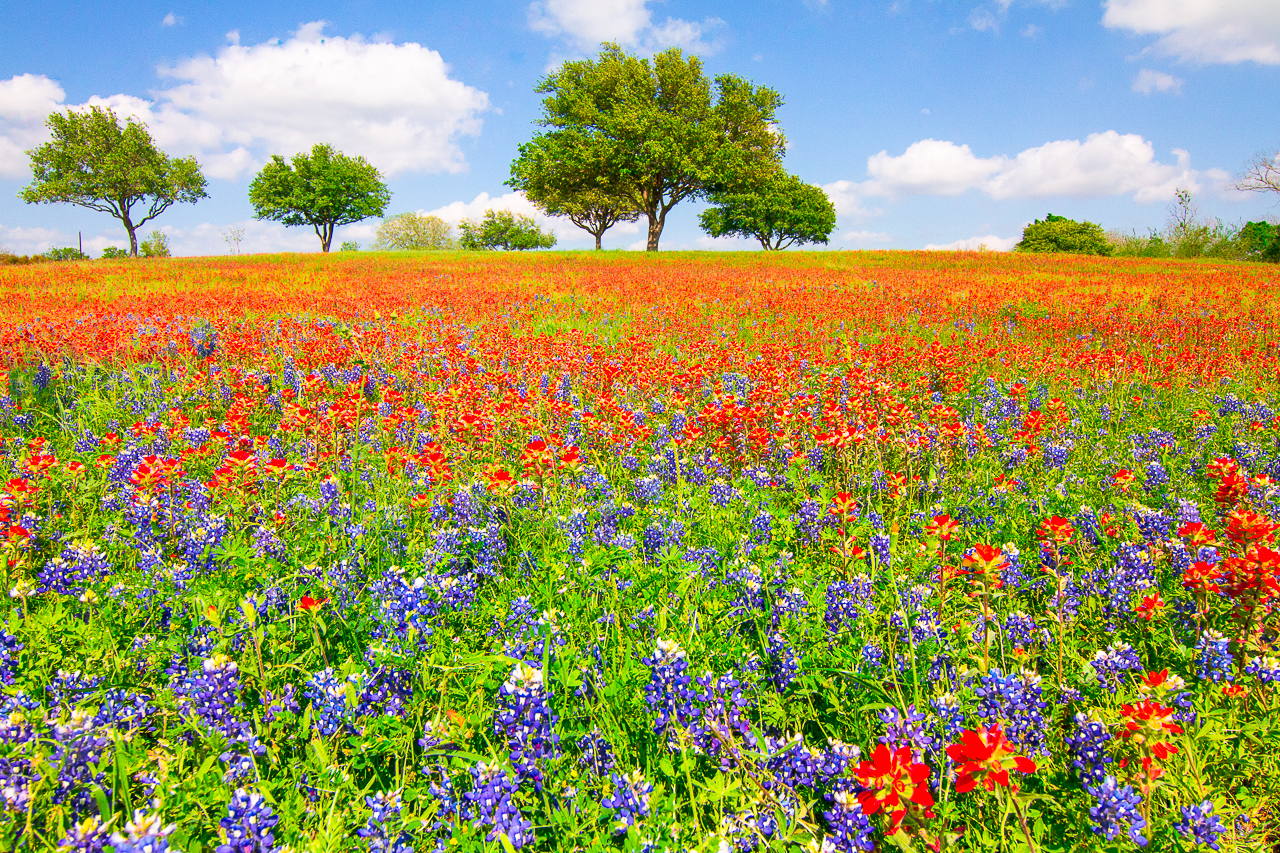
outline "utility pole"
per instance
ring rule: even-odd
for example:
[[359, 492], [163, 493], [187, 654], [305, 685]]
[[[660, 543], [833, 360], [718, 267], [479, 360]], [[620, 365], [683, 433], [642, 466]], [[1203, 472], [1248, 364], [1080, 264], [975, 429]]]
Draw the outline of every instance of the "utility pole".
[[78, 232], [78, 247], [80, 254], [84, 254], [83, 253], [82, 232]]

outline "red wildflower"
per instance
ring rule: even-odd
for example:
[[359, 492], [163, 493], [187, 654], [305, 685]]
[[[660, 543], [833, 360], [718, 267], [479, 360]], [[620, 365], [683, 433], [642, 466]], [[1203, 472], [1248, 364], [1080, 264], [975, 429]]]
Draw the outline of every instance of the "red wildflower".
[[947, 755], [958, 765], [956, 791], [963, 794], [980, 784], [990, 793], [997, 787], [1010, 787], [1009, 770], [1025, 773], [1036, 772], [1036, 763], [1023, 756], [1018, 756], [998, 724], [989, 728], [984, 726], [976, 730], [967, 730], [961, 733], [960, 742], [947, 747]]
[[932, 816], [931, 808], [934, 802], [927, 785], [930, 771], [927, 765], [914, 762], [911, 748], [906, 746], [891, 751], [887, 745], [880, 744], [868, 760], [860, 762], [854, 771], [858, 781], [867, 789], [856, 795], [865, 815], [870, 816], [883, 809], [889, 816], [891, 822], [888, 834], [896, 833], [912, 802], [924, 809], [927, 818]]
[[1158, 592], [1155, 594], [1143, 597], [1141, 603], [1135, 607], [1135, 614], [1144, 620], [1151, 621], [1156, 613], [1165, 607], [1165, 603]]
[[1043, 542], [1055, 544], [1060, 548], [1070, 543], [1074, 538], [1075, 530], [1070, 520], [1056, 515], [1041, 522], [1037, 537]]
[[305, 594], [299, 601], [297, 605], [299, 610], [309, 613], [314, 613], [320, 609], [328, 600], [327, 598], [317, 599]]

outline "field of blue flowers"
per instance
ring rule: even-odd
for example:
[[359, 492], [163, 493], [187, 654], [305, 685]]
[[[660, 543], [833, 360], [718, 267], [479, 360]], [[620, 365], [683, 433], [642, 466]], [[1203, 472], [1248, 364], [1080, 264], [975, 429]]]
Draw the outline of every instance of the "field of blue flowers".
[[[1276, 845], [1280, 755], [1276, 602], [1280, 602], [1280, 376], [1274, 319], [1226, 285], [1216, 313], [1173, 300], [1136, 322], [1080, 292], [994, 282], [984, 303], [920, 309], [926, 284], [876, 295], [881, 310], [913, 317], [911, 328], [843, 338], [805, 318], [850, 318], [869, 297], [771, 268], [769, 289], [751, 292], [752, 269], [692, 267], [667, 270], [672, 297], [640, 286], [637, 271], [611, 266], [601, 290], [637, 306], [626, 334], [603, 329], [603, 308], [510, 288], [508, 274], [455, 271], [474, 291], [440, 293], [442, 276], [415, 275], [399, 301], [383, 288], [361, 306], [229, 309], [215, 292], [205, 309], [103, 300], [67, 316], [13, 316], [3, 322], [11, 359], [0, 404], [0, 566], [6, 591], [0, 653], [0, 849], [89, 853], [525, 851], [1270, 850]], [[1168, 263], [1194, 292], [1207, 271]], [[725, 337], [748, 320], [756, 337]]]

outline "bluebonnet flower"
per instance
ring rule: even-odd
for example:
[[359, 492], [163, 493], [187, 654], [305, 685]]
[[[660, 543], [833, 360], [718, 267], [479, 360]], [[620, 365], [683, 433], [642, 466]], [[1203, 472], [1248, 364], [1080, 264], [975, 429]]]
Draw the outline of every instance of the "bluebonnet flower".
[[521, 662], [516, 665], [498, 692], [498, 705], [493, 724], [495, 733], [506, 737], [512, 762], [521, 780], [531, 780], [537, 790], [542, 790], [543, 776], [539, 763], [542, 759], [556, 757], [558, 745], [558, 734], [553, 730], [559, 719], [550, 709], [550, 695], [545, 686], [543, 670]]
[[828, 632], [838, 634], [852, 631], [860, 619], [871, 616], [875, 609], [873, 601], [874, 591], [870, 579], [861, 574], [848, 581], [839, 581], [829, 584], [826, 590], [826, 604], [824, 619]]
[[895, 750], [903, 746], [909, 746], [918, 754], [924, 753], [935, 740], [925, 732], [924, 722], [927, 715], [917, 711], [913, 703], [907, 707], [905, 712], [894, 707], [888, 707], [879, 712], [877, 716], [886, 728], [886, 733], [877, 739], [880, 743], [889, 745], [891, 749]]
[[401, 801], [399, 793], [388, 794], [379, 792], [374, 795], [365, 797], [365, 802], [372, 812], [364, 827], [356, 829], [356, 835], [366, 840], [368, 853], [413, 853], [413, 834], [398, 828], [403, 824], [400, 817]]
[[1114, 643], [1105, 650], [1097, 650], [1090, 662], [1100, 686], [1114, 693], [1118, 689], [1120, 673], [1128, 671], [1141, 670], [1143, 665], [1135, 650], [1128, 643]]
[[784, 635], [778, 631], [769, 636], [767, 651], [770, 659], [769, 665], [770, 681], [779, 694], [784, 693], [801, 673], [799, 657], [792, 646], [787, 643]]
[[873, 642], [868, 642], [862, 647], [861, 656], [864, 662], [864, 668], [874, 671], [878, 671], [883, 665], [885, 660], [885, 653], [879, 645]]
[[272, 831], [279, 821], [273, 810], [261, 794], [240, 788], [234, 794], [228, 806], [228, 815], [219, 822], [226, 835], [227, 842], [217, 847], [217, 853], [271, 853], [275, 840]]
[[1147, 823], [1139, 811], [1141, 797], [1132, 787], [1120, 784], [1114, 776], [1107, 776], [1102, 783], [1085, 788], [1097, 803], [1090, 808], [1090, 816], [1094, 823], [1090, 828], [1094, 833], [1111, 840], [1126, 831], [1131, 841], [1140, 846], [1146, 846], [1148, 840], [1141, 834]]
[[1003, 723], [1006, 734], [1011, 742], [1023, 748], [1029, 754], [1047, 755], [1044, 709], [1048, 704], [1042, 700], [1041, 678], [1033, 672], [1025, 669], [1016, 675], [1004, 675], [999, 668], [992, 668], [986, 675], [982, 676], [975, 692], [981, 701], [980, 714], [988, 723], [998, 721]]
[[854, 791], [843, 786], [827, 798], [832, 807], [822, 813], [827, 825], [827, 835], [823, 838], [822, 853], [855, 853], [855, 851], [874, 851], [876, 847], [873, 829], [858, 800]]
[[158, 814], [147, 814], [145, 810], [139, 809], [134, 811], [132, 819], [122, 827], [123, 832], [117, 831], [111, 836], [111, 845], [116, 853], [167, 853], [169, 846], [168, 838], [176, 828], [175, 824], [165, 825]]
[[964, 715], [957, 697], [949, 692], [932, 699], [930, 703], [940, 722], [945, 739], [952, 742], [964, 727]]
[[609, 775], [613, 791], [600, 802], [603, 807], [614, 811], [614, 818], [617, 822], [614, 832], [617, 836], [624, 834], [639, 821], [648, 816], [650, 808], [649, 797], [655, 787], [644, 779], [641, 771], [636, 770], [624, 775], [614, 772]]
[[598, 777], [602, 777], [606, 773], [616, 768], [616, 762], [611, 746], [606, 738], [597, 731], [593, 731], [580, 738], [577, 744], [582, 753], [579, 757], [579, 765], [589, 770]]
[[99, 816], [92, 816], [72, 826], [58, 843], [57, 850], [61, 853], [102, 853], [104, 846], [110, 841], [110, 831]]
[[801, 734], [797, 733], [788, 738], [782, 739], [765, 736], [765, 751], [768, 755], [763, 764], [772, 776], [761, 781], [765, 790], [774, 790], [778, 783], [792, 791], [801, 786], [815, 788], [822, 772], [823, 754], [807, 746]]
[[1244, 669], [1244, 674], [1255, 676], [1262, 684], [1269, 684], [1280, 680], [1280, 660], [1272, 656], [1253, 656]]
[[1075, 716], [1075, 727], [1073, 732], [1063, 738], [1072, 755], [1071, 765], [1079, 774], [1084, 785], [1101, 783], [1107, 776], [1107, 765], [1114, 761], [1105, 748], [1112, 738], [1104, 723], [1083, 712], [1078, 712]]
[[890, 537], [882, 533], [875, 533], [870, 536], [869, 543], [870, 551], [881, 566], [889, 566], [891, 558], [891, 542]]
[[516, 781], [507, 773], [498, 767], [481, 762], [471, 769], [473, 788], [462, 796], [473, 809], [475, 824], [492, 827], [485, 840], [490, 842], [497, 841], [499, 834], [504, 834], [516, 850], [535, 842], [532, 823], [524, 818], [512, 798], [518, 789]]
[[105, 579], [112, 574], [112, 567], [105, 554], [94, 543], [67, 547], [60, 556], [49, 561], [40, 572], [38, 576], [40, 592], [54, 592], [61, 595], [80, 596], [87, 586]]
[[1221, 849], [1217, 838], [1227, 831], [1219, 817], [1213, 813], [1214, 804], [1207, 800], [1196, 806], [1182, 806], [1181, 811], [1181, 819], [1174, 824], [1174, 829], [1185, 838], [1193, 839], [1195, 844], [1206, 846], [1216, 851]]
[[0, 683], [7, 685], [12, 685], [17, 677], [19, 665], [18, 653], [24, 649], [26, 645], [19, 641], [18, 637], [0, 630]]

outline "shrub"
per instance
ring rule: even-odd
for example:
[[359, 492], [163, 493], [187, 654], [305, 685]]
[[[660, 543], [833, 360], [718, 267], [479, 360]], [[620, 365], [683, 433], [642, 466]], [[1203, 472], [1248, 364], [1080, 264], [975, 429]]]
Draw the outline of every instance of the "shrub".
[[24, 265], [44, 262], [50, 259], [43, 255], [30, 255], [26, 256], [13, 254], [6, 251], [0, 250], [0, 265]]
[[63, 247], [59, 248], [51, 248], [44, 253], [45, 258], [55, 261], [65, 261], [86, 260], [90, 258], [78, 249], [74, 247]]
[[1037, 253], [1067, 253], [1089, 255], [1111, 255], [1112, 247], [1100, 226], [1091, 222], [1079, 222], [1049, 213], [1045, 220], [1036, 220], [1024, 229], [1022, 240], [1015, 246], [1014, 251]]
[[1262, 221], [1246, 223], [1241, 229], [1237, 238], [1243, 255], [1246, 259], [1280, 262], [1280, 225]]
[[1122, 257], [1166, 258], [1171, 257], [1172, 253], [1170, 246], [1156, 230], [1152, 229], [1148, 235], [1143, 236], [1133, 232], [1127, 233], [1115, 231], [1106, 233], [1107, 238], [1112, 248], [1112, 255]]
[[462, 248], [472, 250], [500, 249], [505, 250], [524, 250], [542, 248], [552, 248], [557, 240], [553, 234], [542, 231], [531, 217], [508, 210], [487, 210], [479, 223], [465, 219], [458, 225], [462, 235], [459, 242]]
[[339, 246], [339, 251], [344, 252], [354, 252], [360, 250], [360, 244], [356, 241], [345, 241]]
[[105, 260], [123, 259], [131, 257], [128, 250], [114, 246], [107, 246], [103, 251], [100, 257]]
[[139, 252], [141, 256], [150, 258], [167, 257], [171, 255], [168, 237], [162, 232], [154, 229], [139, 245]]
[[432, 250], [451, 249], [455, 247], [451, 226], [438, 216], [413, 213], [403, 213], [384, 220], [378, 227], [373, 249], [380, 251]]

